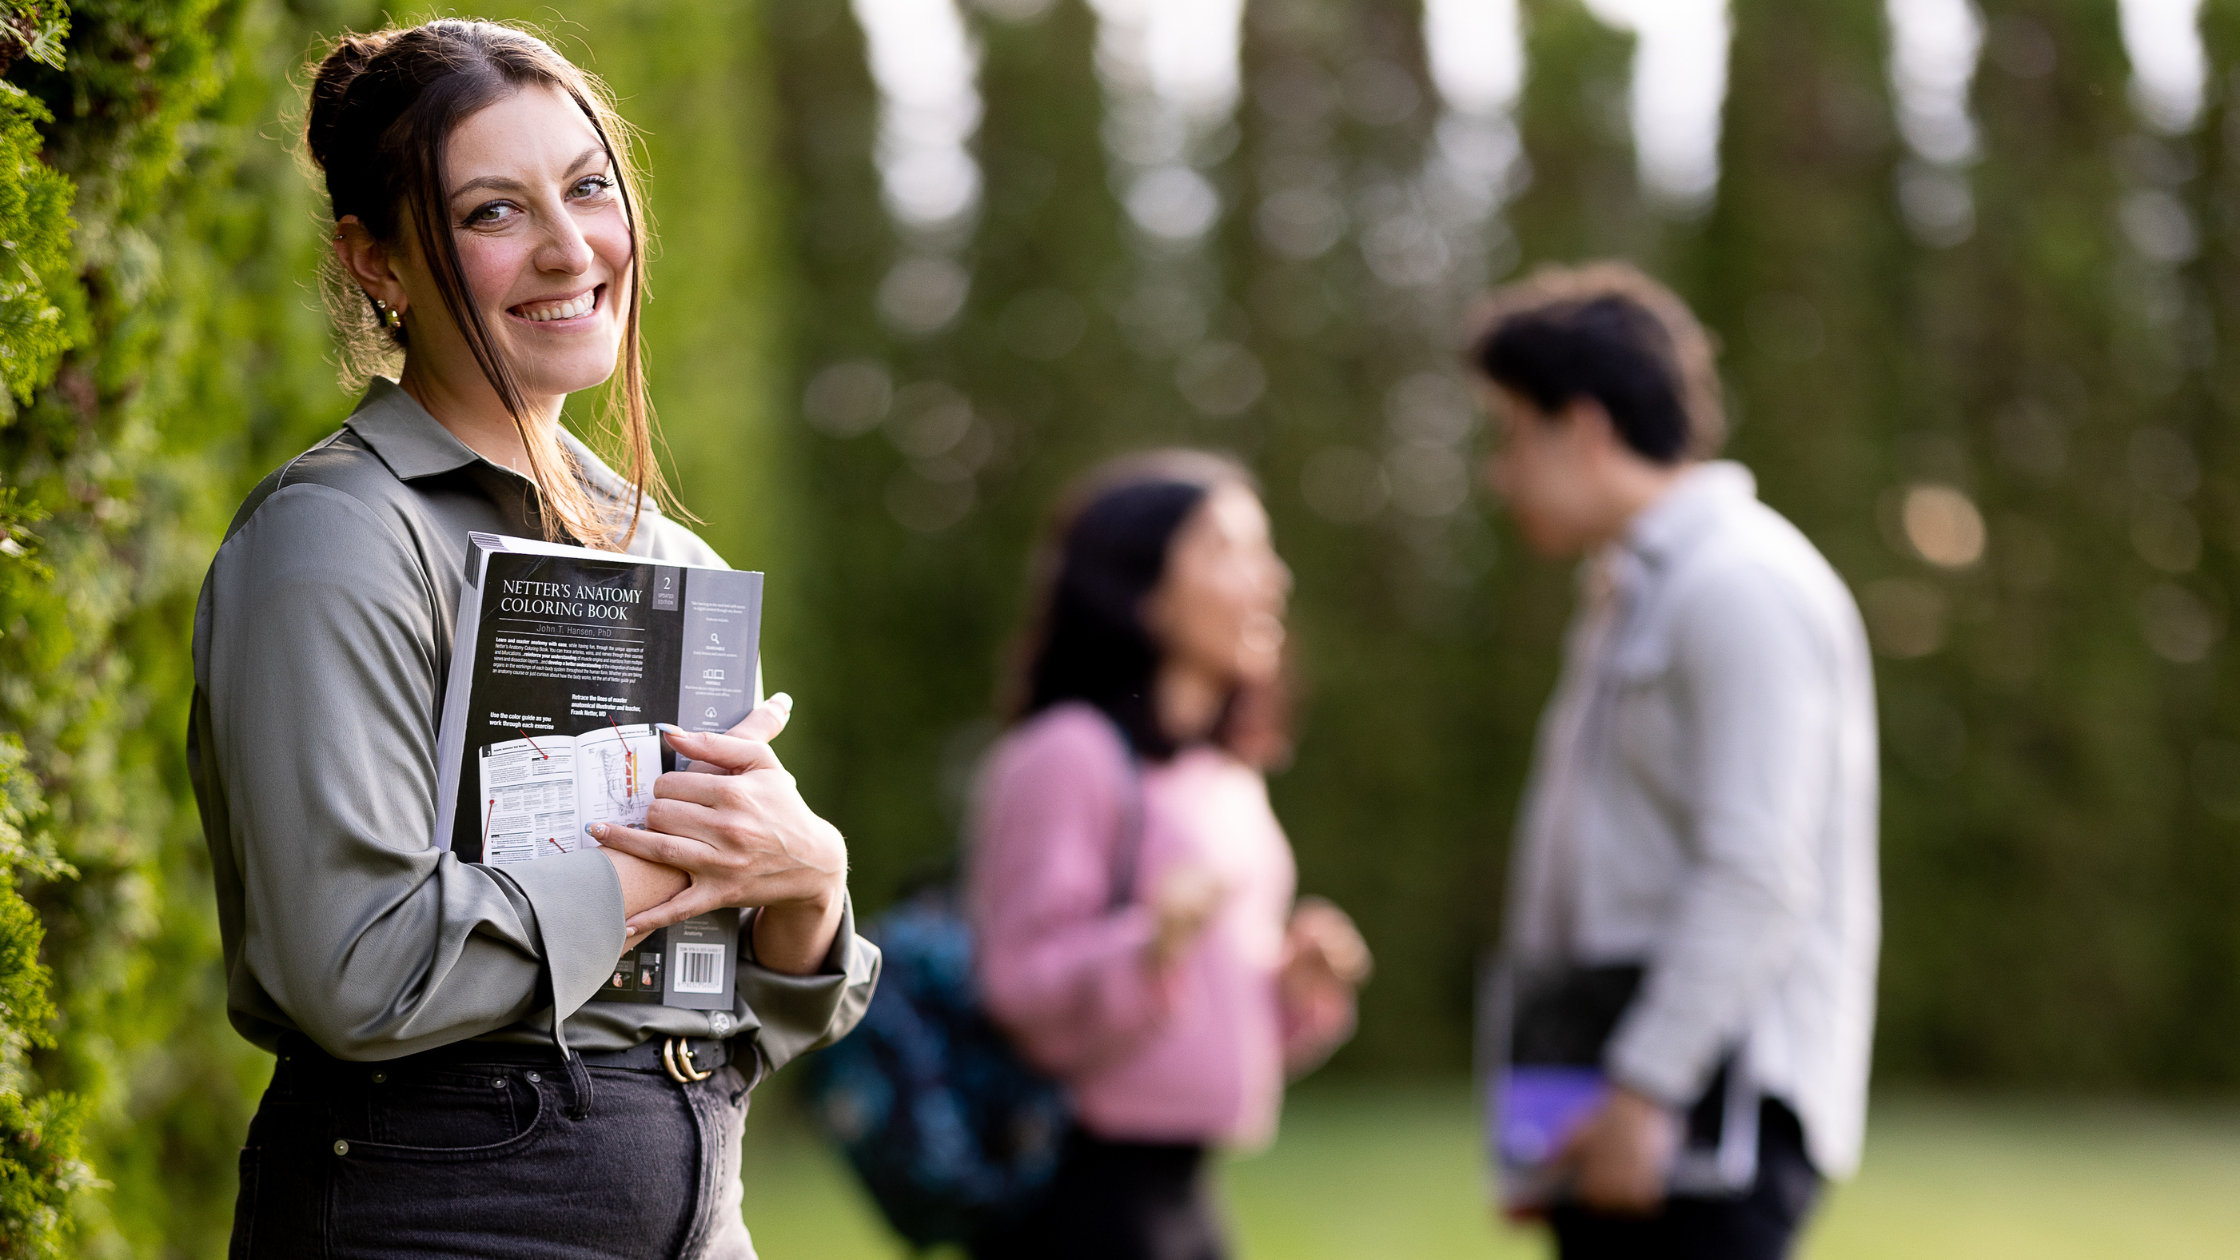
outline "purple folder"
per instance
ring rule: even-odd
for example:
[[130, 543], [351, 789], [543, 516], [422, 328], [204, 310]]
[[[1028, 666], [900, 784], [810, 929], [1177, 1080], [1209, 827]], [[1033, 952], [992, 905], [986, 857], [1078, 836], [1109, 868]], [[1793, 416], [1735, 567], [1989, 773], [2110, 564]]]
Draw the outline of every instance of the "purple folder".
[[1544, 1164], [1555, 1156], [1574, 1130], [1592, 1115], [1608, 1094], [1608, 1083], [1601, 1069], [1589, 1067], [1511, 1064], [1501, 1072], [1495, 1098], [1489, 1100], [1494, 1111], [1500, 1162], [1513, 1169], [1530, 1169]]

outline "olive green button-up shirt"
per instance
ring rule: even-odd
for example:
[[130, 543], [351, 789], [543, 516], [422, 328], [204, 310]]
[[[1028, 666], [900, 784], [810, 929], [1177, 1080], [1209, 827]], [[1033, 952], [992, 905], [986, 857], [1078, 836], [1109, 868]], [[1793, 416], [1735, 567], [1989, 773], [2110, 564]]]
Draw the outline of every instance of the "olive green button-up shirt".
[[[378, 377], [344, 427], [262, 481], [234, 518], [200, 592], [194, 636], [195, 695], [187, 749], [215, 875], [232, 1023], [247, 1039], [269, 1050], [294, 1029], [342, 1059], [385, 1060], [474, 1037], [548, 1043], [555, 1001], [571, 1048], [595, 1051], [629, 1048], [657, 1035], [750, 1036], [767, 1068], [843, 1035], [862, 1015], [878, 973], [879, 951], [855, 935], [851, 911], [820, 974], [794, 977], [757, 966], [745, 941], [730, 1012], [589, 1000], [613, 971], [624, 941], [622, 891], [611, 864], [594, 849], [500, 868], [465, 862], [435, 847], [437, 728], [471, 531], [536, 536], [533, 483], [476, 455], [394, 383]], [[646, 508], [629, 552], [674, 563], [723, 564], [694, 533]], [[574, 439], [566, 437], [593, 494], [626, 504], [629, 486]]]

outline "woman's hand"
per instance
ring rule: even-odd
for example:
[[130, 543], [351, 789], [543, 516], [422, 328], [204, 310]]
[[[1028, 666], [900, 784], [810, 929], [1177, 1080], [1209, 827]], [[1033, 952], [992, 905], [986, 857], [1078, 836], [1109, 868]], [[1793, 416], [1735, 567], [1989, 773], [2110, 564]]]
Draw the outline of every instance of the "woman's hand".
[[1374, 964], [1366, 942], [1345, 912], [1325, 898], [1309, 895], [1298, 899], [1286, 932], [1283, 978], [1284, 987], [1339, 988], [1351, 991], [1367, 980]]
[[1355, 1024], [1355, 989], [1368, 978], [1373, 966], [1368, 947], [1349, 917], [1327, 899], [1311, 896], [1299, 899], [1287, 928], [1277, 988], [1285, 1015], [1285, 1062], [1291, 1076], [1303, 1075], [1325, 1060], [1350, 1034]]
[[1167, 868], [1160, 878], [1151, 901], [1156, 925], [1148, 956], [1155, 967], [1165, 968], [1180, 959], [1198, 939], [1229, 891], [1213, 870], [1200, 864], [1187, 862]]
[[[690, 887], [690, 877], [680, 870], [634, 856], [619, 849], [603, 847], [599, 850], [615, 868], [623, 894], [626, 919], [658, 907]], [[633, 949], [649, 935], [651, 929], [630, 931], [626, 928], [625, 952]]]
[[662, 727], [671, 748], [709, 769], [666, 773], [657, 778], [644, 829], [596, 825], [592, 834], [603, 845], [683, 872], [690, 884], [662, 904], [630, 915], [625, 929], [635, 936], [722, 907], [756, 908], [753, 943], [756, 960], [772, 970], [807, 975], [819, 969], [837, 932], [845, 900], [846, 848], [839, 831], [810, 809], [768, 744], [790, 717], [791, 699], [781, 694], [765, 702], [729, 733], [718, 735]]

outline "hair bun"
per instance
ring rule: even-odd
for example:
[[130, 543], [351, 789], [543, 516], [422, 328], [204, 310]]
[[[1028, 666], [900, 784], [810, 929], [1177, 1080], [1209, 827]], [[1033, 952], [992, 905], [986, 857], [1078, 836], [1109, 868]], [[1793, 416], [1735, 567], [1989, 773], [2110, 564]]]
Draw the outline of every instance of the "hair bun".
[[391, 45], [400, 32], [393, 29], [366, 34], [345, 34], [338, 38], [316, 67], [310, 92], [305, 134], [312, 158], [323, 171], [327, 169], [339, 120], [353, 83], [381, 53]]

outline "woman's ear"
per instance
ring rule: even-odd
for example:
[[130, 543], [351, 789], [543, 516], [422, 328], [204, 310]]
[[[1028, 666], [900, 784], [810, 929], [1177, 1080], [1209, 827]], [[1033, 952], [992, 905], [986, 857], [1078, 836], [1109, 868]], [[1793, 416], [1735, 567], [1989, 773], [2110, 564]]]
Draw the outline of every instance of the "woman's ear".
[[338, 261], [351, 283], [401, 316], [407, 304], [403, 282], [397, 273], [391, 251], [372, 235], [357, 215], [345, 215], [339, 220], [333, 244]]

